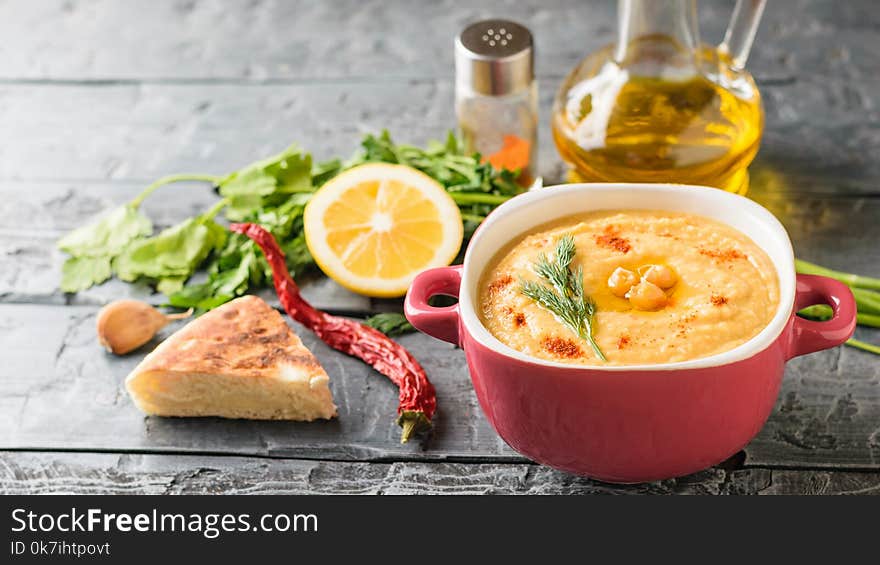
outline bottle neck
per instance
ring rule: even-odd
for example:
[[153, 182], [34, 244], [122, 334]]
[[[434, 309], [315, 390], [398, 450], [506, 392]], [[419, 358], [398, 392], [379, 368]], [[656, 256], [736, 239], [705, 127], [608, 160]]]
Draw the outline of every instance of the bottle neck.
[[[670, 58], [666, 63], [679, 66], [686, 61], [691, 65], [699, 45], [698, 25], [696, 13], [696, 0], [619, 0], [618, 13], [618, 23], [619, 35], [615, 53], [615, 60], [622, 65], [646, 55], [653, 58], [663, 57]], [[664, 46], [658, 52], [658, 45]]]

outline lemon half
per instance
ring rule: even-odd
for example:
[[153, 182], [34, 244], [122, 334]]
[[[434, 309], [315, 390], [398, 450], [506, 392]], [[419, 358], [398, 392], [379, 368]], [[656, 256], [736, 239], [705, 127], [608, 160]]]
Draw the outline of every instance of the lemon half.
[[458, 207], [441, 184], [422, 172], [407, 166], [382, 163], [374, 163], [355, 167], [331, 179], [314, 194], [304, 211], [304, 231], [309, 250], [322, 271], [342, 286], [360, 294], [377, 297], [395, 297], [403, 295], [417, 273], [425, 269], [450, 264], [459, 251], [463, 237], [462, 219]]

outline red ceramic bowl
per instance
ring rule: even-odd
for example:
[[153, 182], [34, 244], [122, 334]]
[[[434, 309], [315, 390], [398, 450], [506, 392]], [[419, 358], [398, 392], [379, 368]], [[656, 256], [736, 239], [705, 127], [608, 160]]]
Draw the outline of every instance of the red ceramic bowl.
[[[407, 317], [418, 330], [463, 348], [477, 396], [488, 421], [510, 446], [528, 458], [562, 470], [610, 482], [644, 482], [689, 474], [719, 463], [743, 448], [759, 431], [773, 407], [779, 391], [785, 362], [793, 357], [837, 346], [853, 335], [856, 310], [852, 292], [843, 284], [825, 277], [795, 275], [792, 246], [784, 228], [769, 211], [744, 197], [705, 187], [652, 184], [578, 184], [543, 189], [518, 196], [492, 212], [469, 243], [463, 265], [427, 270], [416, 277], [404, 302]], [[771, 322], [753, 339], [730, 351], [697, 360], [664, 364], [604, 367], [568, 365], [532, 358], [503, 344], [489, 333], [477, 316], [478, 282], [483, 270], [496, 252], [518, 235], [557, 218], [603, 209], [643, 209], [686, 212], [713, 218], [744, 232], [769, 255], [777, 269], [780, 283], [780, 305]], [[828, 322], [812, 322], [795, 316], [796, 310], [818, 303], [831, 305], [834, 315]], [[456, 306], [434, 308], [426, 302], [432, 295], [450, 295], [460, 300]]]

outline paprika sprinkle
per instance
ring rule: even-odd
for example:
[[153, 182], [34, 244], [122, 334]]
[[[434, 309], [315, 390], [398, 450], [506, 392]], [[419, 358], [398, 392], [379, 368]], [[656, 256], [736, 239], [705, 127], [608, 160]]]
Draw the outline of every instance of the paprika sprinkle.
[[405, 443], [415, 434], [429, 431], [432, 425], [431, 420], [436, 408], [435, 390], [419, 363], [405, 348], [377, 330], [356, 321], [331, 315], [316, 309], [303, 299], [298, 287], [287, 270], [284, 255], [273, 236], [261, 226], [249, 222], [230, 225], [232, 231], [243, 234], [251, 239], [261, 248], [272, 270], [275, 289], [283, 308], [292, 318], [312, 331], [323, 341], [335, 349], [362, 360], [387, 377], [399, 387], [398, 425], [402, 427], [401, 443]]

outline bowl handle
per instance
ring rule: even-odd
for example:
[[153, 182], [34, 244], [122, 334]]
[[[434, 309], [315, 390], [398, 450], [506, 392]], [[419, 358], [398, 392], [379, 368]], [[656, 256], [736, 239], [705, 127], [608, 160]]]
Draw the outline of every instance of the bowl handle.
[[826, 349], [840, 345], [852, 336], [856, 325], [856, 305], [852, 291], [842, 282], [824, 276], [797, 274], [795, 312], [814, 304], [828, 304], [834, 313], [828, 321], [814, 321], [795, 316], [791, 340], [789, 346], [788, 358], [794, 357]]
[[416, 276], [407, 293], [404, 305], [404, 311], [407, 318], [416, 329], [433, 337], [446, 341], [455, 345], [459, 345], [459, 310], [458, 304], [446, 307], [434, 307], [428, 304], [428, 299], [436, 295], [442, 295], [458, 298], [460, 289], [462, 265], [456, 265], [425, 270]]

